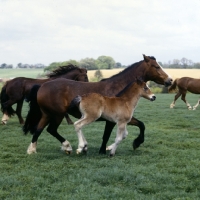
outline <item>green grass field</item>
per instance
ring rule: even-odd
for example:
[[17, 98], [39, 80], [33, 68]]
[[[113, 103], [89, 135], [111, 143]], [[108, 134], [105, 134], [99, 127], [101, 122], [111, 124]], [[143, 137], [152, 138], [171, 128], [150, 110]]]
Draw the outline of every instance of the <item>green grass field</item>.
[[[196, 111], [188, 110], [183, 102], [179, 99], [175, 108], [170, 110], [169, 106], [174, 97], [174, 94], [157, 94], [157, 99], [154, 103], [141, 99], [135, 112], [134, 116], [144, 122], [146, 126], [145, 137], [145, 141], [135, 152], [132, 148], [132, 142], [137, 136], [139, 132], [139, 128], [128, 126], [129, 135], [119, 146], [114, 157], [109, 157], [109, 151], [106, 156], [98, 154], [104, 127], [104, 122], [97, 122], [85, 127], [83, 131], [88, 142], [89, 147], [87, 155], [76, 155], [76, 150], [78, 142], [76, 134], [72, 125], [67, 125], [64, 119], [59, 128], [59, 133], [70, 141], [74, 151], [71, 155], [67, 155], [60, 150], [60, 143], [44, 130], [38, 141], [37, 154], [27, 156], [26, 151], [31, 139], [31, 135], [24, 135], [16, 117], [13, 117], [6, 126], [0, 125], [1, 140], [0, 145], [1, 152], [0, 157], [0, 199], [12, 200], [30, 200], [34, 199], [41, 200], [49, 199], [56, 200], [70, 199], [74, 200], [91, 199], [103, 200], [108, 199], [145, 200], [154, 199], [195, 200], [200, 199], [200, 124], [199, 120], [200, 112], [200, 106]], [[187, 98], [192, 105], [196, 104], [199, 95], [188, 94]], [[109, 145], [114, 141], [116, 128], [109, 141]], [[25, 118], [27, 111], [27, 104], [24, 105], [23, 115]]]
[[0, 78], [9, 78], [22, 77], [35, 78], [39, 76], [44, 73], [44, 70], [42, 69], [0, 69]]

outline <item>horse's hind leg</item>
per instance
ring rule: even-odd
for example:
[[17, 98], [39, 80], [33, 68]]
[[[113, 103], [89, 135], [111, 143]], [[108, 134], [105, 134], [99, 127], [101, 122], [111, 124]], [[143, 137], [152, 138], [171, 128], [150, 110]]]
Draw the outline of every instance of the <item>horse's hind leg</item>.
[[192, 108], [190, 104], [189, 105], [189, 101], [188, 103], [185, 97], [186, 97], [186, 92], [184, 92], [183, 94], [182, 92], [182, 97], [181, 98], [185, 103], [186, 104], [188, 109], [191, 110]]
[[74, 125], [78, 138], [79, 143], [78, 144], [78, 148], [76, 152], [78, 154], [82, 152], [87, 152], [87, 142], [83, 134], [82, 130], [83, 126], [87, 125], [96, 120], [98, 118], [88, 117], [90, 116], [85, 117], [84, 115], [84, 118], [82, 118], [75, 122]]
[[66, 112], [65, 117], [65, 118], [67, 122], [70, 126], [71, 123], [72, 125], [73, 123], [68, 114]]
[[6, 125], [9, 118], [8, 114], [5, 112], [4, 111], [3, 116], [1, 122], [3, 125]]
[[106, 121], [106, 122], [103, 138], [102, 138], [103, 140], [101, 146], [99, 150], [99, 154], [106, 154], [106, 146], [109, 139], [112, 131], [114, 127], [116, 124], [112, 122], [108, 121]]
[[43, 115], [37, 126], [37, 128], [33, 135], [31, 143], [28, 148], [27, 151], [28, 154], [36, 153], [37, 141], [44, 128], [47, 124], [48, 123], [48, 119], [47, 117]]
[[174, 100], [170, 105], [170, 108], [174, 108], [175, 107], [175, 103], [176, 101], [181, 95], [180, 91], [177, 91], [179, 92], [175, 95]]
[[53, 120], [52, 118], [47, 129], [48, 132], [58, 140], [59, 140], [62, 145], [61, 148], [61, 150], [65, 151], [68, 155], [69, 154], [72, 152], [72, 148], [69, 142], [70, 141], [68, 141], [60, 135], [57, 131], [58, 127], [62, 121], [63, 117], [56, 117], [56, 119], [54, 118]]
[[21, 100], [17, 102], [16, 113], [18, 117], [19, 121], [20, 124], [24, 124], [24, 120], [21, 115], [22, 112], [23, 100], [22, 98]]
[[129, 125], [133, 125], [139, 127], [140, 131], [140, 133], [137, 138], [133, 141], [133, 148], [134, 150], [140, 146], [144, 141], [144, 137], [145, 127], [144, 123], [133, 117], [132, 117], [131, 121], [127, 124]]
[[195, 109], [199, 106], [200, 102], [200, 98], [195, 106], [193, 106], [193, 110], [197, 110]]

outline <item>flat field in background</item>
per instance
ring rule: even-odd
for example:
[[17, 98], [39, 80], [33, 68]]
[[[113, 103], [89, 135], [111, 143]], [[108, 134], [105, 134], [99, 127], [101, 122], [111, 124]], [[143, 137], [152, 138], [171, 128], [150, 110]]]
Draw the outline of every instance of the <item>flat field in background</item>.
[[[26, 77], [35, 78], [44, 73], [43, 69], [0, 69], [0, 78], [12, 78], [22, 76]], [[200, 69], [164, 69], [166, 72], [172, 76], [172, 78], [179, 78], [185, 76], [187, 76], [195, 78], [200, 78]], [[125, 69], [121, 68], [119, 69], [105, 70], [101, 70], [102, 74], [103, 74], [103, 78], [108, 78], [113, 75], [115, 75]], [[96, 70], [89, 70], [88, 72], [88, 76], [90, 80], [93, 78]]]
[[[105, 122], [99, 122], [93, 123], [83, 129], [83, 131], [88, 142], [89, 147], [87, 155], [76, 155], [76, 150], [78, 142], [76, 134], [72, 125], [68, 125], [64, 119], [58, 130], [60, 134], [70, 141], [74, 151], [71, 155], [67, 155], [60, 150], [60, 143], [45, 131], [41, 135], [38, 141], [38, 145], [37, 154], [31, 155], [26, 155], [26, 150], [31, 140], [31, 135], [24, 135], [16, 117], [12, 117], [6, 126], [0, 126], [0, 132], [1, 138], [0, 147], [1, 151], [0, 156], [0, 199], [18, 200], [37, 199], [70, 199], [74, 200], [91, 199], [129, 199], [133, 200], [160, 199], [158, 200], [175, 199], [184, 200], [188, 199], [195, 200], [200, 199], [200, 123], [199, 119], [200, 115], [200, 106], [196, 111], [188, 110], [183, 102], [179, 99], [174, 109], [168, 108], [174, 97], [174, 94], [157, 94], [157, 98], [155, 102], [150, 102], [144, 99], [141, 99], [135, 112], [134, 116], [145, 123], [146, 127], [145, 136], [145, 141], [137, 150], [133, 151], [132, 146], [132, 141], [139, 135], [139, 128], [128, 126], [129, 135], [118, 147], [115, 157], [111, 158], [107, 155], [99, 155], [98, 151], [101, 143]], [[193, 105], [197, 103], [198, 95], [188, 94], [187, 99]], [[116, 128], [115, 127], [108, 144], [110, 144], [114, 141]], [[25, 102], [23, 110], [23, 116], [25, 117], [27, 113], [27, 105]]]

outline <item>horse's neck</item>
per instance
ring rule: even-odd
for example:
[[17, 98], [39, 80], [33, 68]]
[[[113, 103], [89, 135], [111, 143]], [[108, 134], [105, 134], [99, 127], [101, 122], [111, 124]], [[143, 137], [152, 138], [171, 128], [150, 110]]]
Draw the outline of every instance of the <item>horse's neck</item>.
[[125, 103], [126, 102], [129, 106], [130, 104], [130, 107], [134, 109], [136, 106], [141, 96], [140, 93], [140, 89], [133, 86], [129, 88], [128, 88], [121, 97]]
[[136, 78], [140, 78], [146, 82], [146, 73], [145, 73], [146, 71], [143, 66], [142, 63], [143, 62], [138, 63], [138, 65], [131, 67], [128, 69], [123, 71], [121, 75], [120, 73], [112, 78], [110, 79], [114, 81], [112, 82], [117, 82], [120, 86], [120, 84], [123, 85], [123, 88], [131, 82], [135, 80]]

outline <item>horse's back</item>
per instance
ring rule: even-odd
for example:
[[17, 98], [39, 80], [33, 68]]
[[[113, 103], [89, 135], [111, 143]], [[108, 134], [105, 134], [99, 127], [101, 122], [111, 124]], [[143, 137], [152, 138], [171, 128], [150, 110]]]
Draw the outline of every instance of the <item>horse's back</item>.
[[45, 107], [51, 110], [51, 111], [60, 112], [62, 113], [66, 111], [72, 100], [78, 95], [82, 95], [88, 93], [89, 93], [93, 90], [96, 85], [95, 83], [85, 82], [80, 82], [61, 78], [50, 81], [46, 82], [47, 83], [42, 84], [38, 92], [37, 97], [38, 103], [41, 107]]
[[200, 93], [200, 79], [189, 77], [183, 77], [179, 79], [177, 84], [180, 89], [186, 90], [193, 93], [198, 94]]

